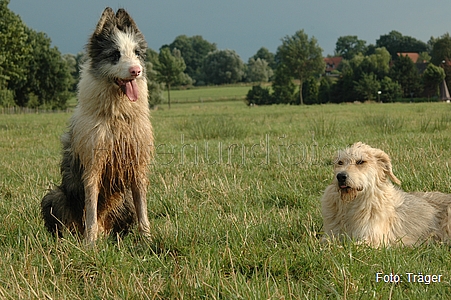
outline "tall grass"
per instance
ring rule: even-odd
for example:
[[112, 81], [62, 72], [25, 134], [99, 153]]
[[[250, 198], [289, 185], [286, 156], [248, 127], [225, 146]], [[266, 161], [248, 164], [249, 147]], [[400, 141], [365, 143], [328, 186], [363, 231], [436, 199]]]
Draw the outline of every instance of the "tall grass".
[[337, 131], [340, 130], [340, 126], [337, 124], [336, 119], [335, 117], [332, 118], [324, 116], [324, 114], [320, 114], [320, 115], [316, 117], [311, 121], [310, 125], [310, 129], [312, 133], [315, 137], [320, 137], [326, 138], [331, 137], [336, 134]]
[[[155, 162], [150, 165], [148, 207], [154, 237], [147, 241], [134, 231], [124, 238], [114, 237], [100, 239], [94, 248], [86, 248], [77, 236], [68, 236], [61, 240], [55, 240], [46, 232], [39, 214], [39, 202], [49, 186], [59, 182], [60, 136], [65, 130], [69, 114], [1, 116], [0, 121], [0, 266], [0, 299], [308, 299], [347, 298], [406, 299], [447, 298], [451, 291], [451, 258], [448, 245], [434, 244], [405, 248], [374, 249], [353, 243], [321, 244], [322, 224], [319, 202], [322, 192], [332, 179], [330, 159], [337, 149], [359, 140], [383, 149], [391, 155], [395, 173], [406, 191], [421, 191], [434, 190], [450, 192], [451, 134], [448, 130], [422, 130], [422, 120], [429, 119], [433, 125], [451, 110], [451, 106], [442, 103], [406, 104], [331, 105], [303, 107], [279, 106], [249, 108], [237, 101], [195, 105], [175, 105], [169, 110], [153, 111], [152, 118], [158, 147]], [[428, 284], [407, 282], [408, 272], [443, 275], [441, 282]], [[376, 282], [376, 273], [403, 275], [403, 283]]]
[[449, 125], [451, 122], [451, 117], [448, 113], [443, 113], [438, 116], [433, 117], [429, 116], [426, 116], [420, 119], [420, 131], [423, 132], [431, 132], [440, 131], [448, 129]]
[[197, 118], [193, 120], [183, 120], [183, 129], [187, 131], [188, 137], [194, 139], [198, 140], [221, 139], [226, 139], [230, 138], [241, 139], [245, 134], [245, 125], [237, 123], [232, 117], [225, 117], [220, 115], [218, 116], [208, 116], [210, 117]]
[[381, 133], [386, 134], [391, 134], [396, 132], [402, 129], [404, 124], [404, 119], [401, 117], [386, 114], [382, 115], [371, 115], [369, 114], [362, 117], [362, 124], [369, 127], [370, 129], [375, 130]]

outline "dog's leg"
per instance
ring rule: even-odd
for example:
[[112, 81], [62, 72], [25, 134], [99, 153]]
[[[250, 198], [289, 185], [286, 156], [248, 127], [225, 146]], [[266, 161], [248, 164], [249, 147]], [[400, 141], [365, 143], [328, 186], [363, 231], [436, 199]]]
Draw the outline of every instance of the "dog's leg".
[[138, 222], [138, 228], [141, 234], [145, 236], [150, 237], [150, 224], [148, 219], [147, 208], [147, 204], [146, 197], [147, 191], [145, 187], [135, 182], [132, 185], [132, 192], [133, 200], [137, 216]]
[[85, 240], [86, 244], [93, 244], [97, 239], [99, 228], [97, 216], [98, 197], [99, 191], [98, 186], [93, 184], [85, 186]]

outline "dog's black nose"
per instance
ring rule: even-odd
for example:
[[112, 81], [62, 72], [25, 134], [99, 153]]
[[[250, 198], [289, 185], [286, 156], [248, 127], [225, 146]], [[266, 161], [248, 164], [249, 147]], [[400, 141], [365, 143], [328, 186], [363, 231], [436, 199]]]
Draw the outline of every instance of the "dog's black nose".
[[341, 172], [336, 175], [338, 176], [336, 176], [339, 183], [345, 183], [347, 179], [347, 177], [348, 177], [346, 173], [342, 172]]

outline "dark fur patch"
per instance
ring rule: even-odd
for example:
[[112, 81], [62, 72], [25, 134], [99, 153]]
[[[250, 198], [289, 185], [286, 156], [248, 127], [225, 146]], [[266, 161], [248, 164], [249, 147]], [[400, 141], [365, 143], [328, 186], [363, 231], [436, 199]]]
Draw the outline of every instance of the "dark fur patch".
[[[48, 192], [41, 202], [41, 212], [47, 229], [52, 233], [62, 236], [65, 227], [72, 232], [78, 232], [83, 234], [84, 230], [83, 220], [85, 201], [85, 195], [82, 177], [84, 171], [78, 158], [72, 156], [71, 149], [71, 130], [63, 138], [63, 159], [61, 163], [61, 167], [62, 181], [61, 185]], [[111, 190], [107, 193], [111, 198], [111, 193], [116, 193], [116, 197], [120, 198], [119, 203], [121, 204], [114, 211], [109, 212], [105, 219], [109, 220], [105, 225], [105, 231], [115, 233], [127, 233], [132, 225], [136, 222], [136, 215], [131, 192], [122, 186], [113, 191]], [[103, 211], [107, 210], [104, 197], [105, 193], [99, 194], [99, 205], [98, 212], [100, 216]], [[127, 190], [122, 194], [120, 190]]]

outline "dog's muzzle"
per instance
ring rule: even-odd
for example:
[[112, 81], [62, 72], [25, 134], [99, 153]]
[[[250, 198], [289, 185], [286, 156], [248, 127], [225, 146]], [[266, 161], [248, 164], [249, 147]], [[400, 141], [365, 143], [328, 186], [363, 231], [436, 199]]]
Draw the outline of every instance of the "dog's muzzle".
[[348, 174], [344, 172], [341, 172], [336, 175], [336, 176], [338, 183], [339, 188], [341, 189], [345, 189], [350, 188], [347, 184]]
[[341, 199], [346, 202], [349, 202], [353, 200], [357, 197], [358, 193], [362, 191], [364, 187], [355, 187], [352, 183], [350, 186], [349, 181], [349, 177], [347, 173], [345, 172], [340, 172], [338, 173], [337, 173], [336, 177], [338, 184], [339, 191], [341, 196]]

